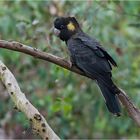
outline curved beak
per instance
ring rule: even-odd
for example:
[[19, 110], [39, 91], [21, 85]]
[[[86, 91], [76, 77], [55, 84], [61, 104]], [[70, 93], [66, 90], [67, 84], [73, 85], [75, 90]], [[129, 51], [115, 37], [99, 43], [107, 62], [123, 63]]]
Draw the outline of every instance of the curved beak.
[[59, 36], [60, 32], [60, 30], [56, 29], [58, 28], [53, 27], [53, 33], [57, 36]]

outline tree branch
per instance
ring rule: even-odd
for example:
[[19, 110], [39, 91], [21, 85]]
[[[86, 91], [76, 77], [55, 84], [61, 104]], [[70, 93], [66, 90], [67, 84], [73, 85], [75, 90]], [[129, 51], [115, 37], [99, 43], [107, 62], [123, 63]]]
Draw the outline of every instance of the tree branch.
[[43, 116], [39, 113], [39, 112], [28, 100], [23, 92], [21, 92], [20, 88], [15, 78], [8, 68], [0, 61], [0, 78], [3, 83], [5, 86], [11, 98], [15, 104], [17, 109], [25, 113], [25, 114], [30, 121], [33, 127], [34, 132], [35, 132], [39, 135], [44, 139], [55, 139], [59, 140], [59, 138], [50, 127]]
[[41, 51], [36, 48], [31, 47], [20, 43], [19, 42], [11, 41], [0, 40], [0, 48], [4, 48], [6, 49], [13, 50], [15, 51], [24, 53], [34, 57], [37, 58], [51, 62], [60, 66], [64, 68], [74, 72], [82, 75], [85, 76], [84, 73], [75, 67], [72, 67], [71, 69], [69, 62], [68, 62], [64, 59], [57, 56], [53, 55], [52, 54]]
[[[64, 68], [76, 73], [87, 77], [81, 70], [74, 66], [71, 69], [69, 62], [57, 56], [44, 52], [41, 51], [35, 48], [33, 48], [29, 46], [22, 44], [18, 42], [13, 41], [11, 42], [3, 40], [0, 40], [0, 48], [3, 48], [16, 51], [24, 53], [34, 57], [37, 58], [47, 61], [51, 62]], [[135, 106], [130, 99], [122, 89], [120, 89], [120, 94], [118, 96], [121, 102], [127, 111], [129, 115], [140, 128], [140, 110], [137, 108]]]

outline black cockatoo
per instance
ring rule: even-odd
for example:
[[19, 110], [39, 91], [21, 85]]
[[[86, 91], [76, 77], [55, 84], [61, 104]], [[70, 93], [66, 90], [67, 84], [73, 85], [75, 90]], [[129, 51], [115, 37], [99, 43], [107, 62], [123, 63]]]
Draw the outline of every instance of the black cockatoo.
[[96, 79], [97, 83], [100, 88], [103, 95], [105, 99], [108, 110], [112, 113], [117, 116], [120, 116], [121, 113], [120, 108], [120, 104], [116, 95], [117, 94], [119, 93], [119, 89], [117, 87], [113, 82], [111, 78], [112, 76], [111, 72], [112, 68], [112, 65], [117, 66], [116, 62], [113, 59], [100, 44], [96, 39], [92, 38], [82, 31], [82, 30], [78, 22], [75, 17], [58, 17], [54, 22], [54, 32], [61, 40], [65, 41], [67, 46], [70, 53], [71, 61], [73, 65], [74, 65], [84, 72], [85, 74], [86, 75], [92, 79]]

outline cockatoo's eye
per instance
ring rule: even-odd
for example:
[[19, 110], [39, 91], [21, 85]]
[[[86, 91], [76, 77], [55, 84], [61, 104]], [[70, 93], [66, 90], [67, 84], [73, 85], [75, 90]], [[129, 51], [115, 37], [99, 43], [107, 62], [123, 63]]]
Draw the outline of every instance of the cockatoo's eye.
[[60, 29], [64, 29], [64, 25], [62, 25], [61, 24]]

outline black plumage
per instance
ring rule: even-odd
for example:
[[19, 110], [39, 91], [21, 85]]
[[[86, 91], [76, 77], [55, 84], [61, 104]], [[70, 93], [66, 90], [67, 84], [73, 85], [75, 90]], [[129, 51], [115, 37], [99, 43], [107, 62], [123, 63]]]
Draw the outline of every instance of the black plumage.
[[64, 17], [60, 18], [57, 18], [54, 23], [55, 28], [57, 28], [60, 32], [59, 36], [61, 40], [65, 41], [67, 45], [70, 52], [72, 63], [82, 70], [84, 73], [92, 79], [96, 78], [97, 83], [100, 88], [103, 95], [105, 99], [108, 110], [114, 114], [118, 116], [120, 115], [120, 105], [118, 99], [116, 95], [117, 94], [119, 90], [113, 82], [111, 78], [112, 76], [111, 72], [112, 68], [112, 65], [117, 66], [116, 62], [113, 59], [106, 51], [104, 48], [102, 48], [99, 42], [93, 38], [92, 38], [83, 32], [78, 23], [76, 19], [74, 17], [62, 18]]

